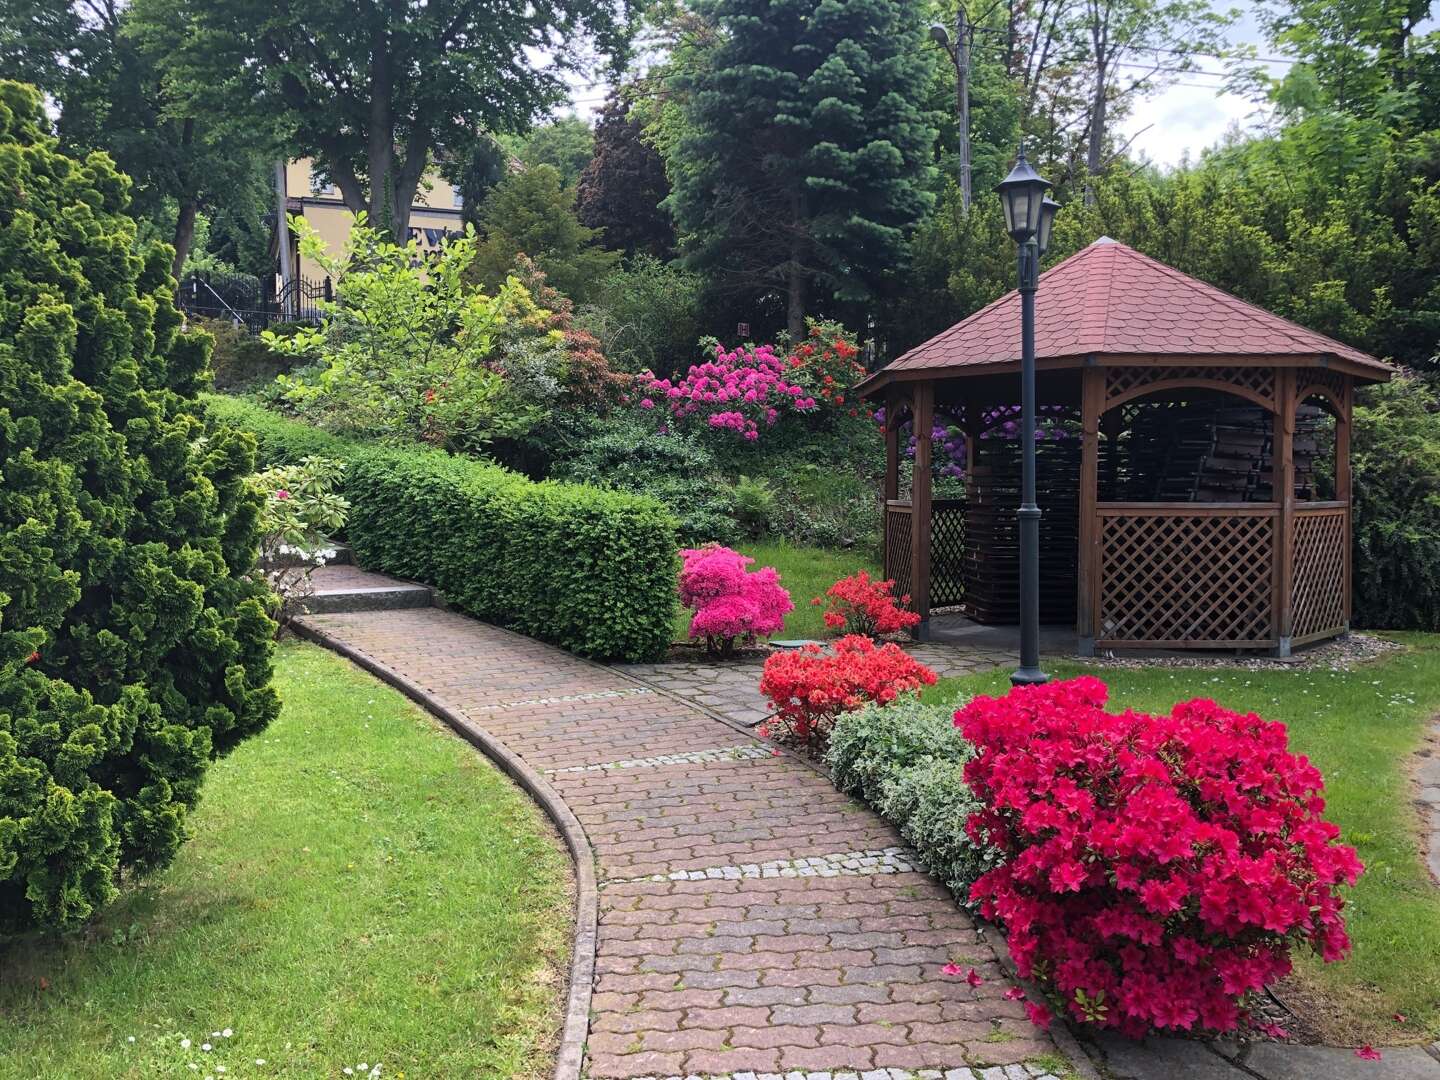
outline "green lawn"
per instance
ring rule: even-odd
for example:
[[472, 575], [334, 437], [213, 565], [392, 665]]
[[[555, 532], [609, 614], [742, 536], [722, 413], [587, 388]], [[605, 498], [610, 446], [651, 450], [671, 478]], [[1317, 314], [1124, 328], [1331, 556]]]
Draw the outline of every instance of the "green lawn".
[[[1121, 669], [1052, 662], [1047, 669], [1060, 678], [1092, 671], [1110, 684], [1112, 705], [1151, 711], [1166, 711], [1176, 701], [1202, 696], [1288, 724], [1293, 749], [1309, 755], [1326, 776], [1328, 816], [1342, 827], [1344, 840], [1356, 846], [1368, 870], [1350, 895], [1347, 917], [1355, 951], [1346, 962], [1326, 966], [1307, 956], [1298, 966], [1298, 983], [1321, 1034], [1336, 1042], [1388, 1044], [1435, 1039], [1440, 1031], [1440, 896], [1421, 859], [1421, 823], [1413, 801], [1409, 770], [1432, 716], [1440, 711], [1440, 635], [1396, 635], [1410, 650], [1347, 672], [1220, 669]], [[948, 702], [963, 694], [1004, 692], [1008, 671], [979, 676], [944, 680], [926, 692], [927, 699]], [[1403, 1026], [1392, 1019], [1395, 1013], [1408, 1017]]]
[[[772, 636], [779, 638], [824, 638], [830, 636], [821, 619], [822, 608], [811, 606], [811, 599], [821, 595], [837, 580], [863, 568], [878, 576], [879, 568], [869, 555], [861, 551], [843, 551], [795, 546], [783, 541], [749, 542], [736, 545], [736, 549], [756, 560], [750, 570], [771, 565], [778, 570], [781, 583], [790, 593], [795, 609], [786, 618], [783, 632]], [[692, 613], [682, 609], [676, 621], [675, 638], [679, 641], [686, 640]]]
[[319, 1077], [381, 1063], [383, 1077], [493, 1076], [538, 1078], [549, 1074], [559, 1027], [570, 936], [570, 866], [563, 847], [533, 803], [475, 752], [403, 698], [345, 662], [311, 645], [287, 644], [279, 650], [277, 684], [286, 705], [276, 724], [214, 767], [192, 823], [194, 835], [171, 868], [132, 890], [80, 938], [27, 940], [0, 950], [0, 1078]]

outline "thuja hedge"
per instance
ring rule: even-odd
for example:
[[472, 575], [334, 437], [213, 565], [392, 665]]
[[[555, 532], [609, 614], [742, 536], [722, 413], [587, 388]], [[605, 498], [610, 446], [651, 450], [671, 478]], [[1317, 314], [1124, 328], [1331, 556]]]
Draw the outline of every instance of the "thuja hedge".
[[265, 727], [279, 709], [270, 682], [274, 626], [263, 607], [264, 586], [247, 578], [256, 558], [259, 508], [243, 481], [253, 467], [253, 440], [207, 423], [196, 396], [207, 372], [208, 338], [183, 332], [173, 299], [169, 249], [138, 246], [136, 225], [125, 213], [130, 183], [103, 154], [77, 161], [58, 153], [37, 92], [0, 79], [0, 932], [79, 924], [114, 896], [122, 877], [162, 867], [174, 857], [210, 761]]
[[211, 415], [256, 434], [262, 464], [290, 463], [315, 453], [345, 460], [344, 494], [351, 504], [345, 533], [360, 562], [371, 569], [433, 585], [458, 609], [589, 657], [640, 661], [660, 655], [670, 641], [676, 605], [676, 522], [659, 502], [643, 497], [574, 484], [535, 482], [501, 467], [435, 450], [385, 447], [347, 441], [236, 398], [210, 397]]

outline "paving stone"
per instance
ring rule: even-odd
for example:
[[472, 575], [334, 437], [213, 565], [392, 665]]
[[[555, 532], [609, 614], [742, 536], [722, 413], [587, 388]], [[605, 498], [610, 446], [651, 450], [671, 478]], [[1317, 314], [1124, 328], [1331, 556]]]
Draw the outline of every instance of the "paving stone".
[[1422, 1048], [1412, 1047], [1385, 1049], [1379, 1062], [1357, 1059], [1352, 1049], [1267, 1043], [1254, 1045], [1244, 1060], [1245, 1068], [1267, 1080], [1393, 1080], [1440, 1080], [1440, 1063]]
[[1110, 1070], [1118, 1080], [1173, 1080], [1176, 1076], [1188, 1080], [1242, 1080], [1243, 1074], [1235, 1066], [1209, 1050], [1203, 1042], [1192, 1040], [1153, 1038], [1137, 1041], [1111, 1033], [1100, 1033], [1096, 1039]]

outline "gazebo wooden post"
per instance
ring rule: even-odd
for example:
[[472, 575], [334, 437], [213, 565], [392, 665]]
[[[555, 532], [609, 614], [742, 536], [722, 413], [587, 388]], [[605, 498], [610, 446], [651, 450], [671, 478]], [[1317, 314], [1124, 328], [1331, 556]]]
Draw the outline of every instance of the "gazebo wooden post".
[[885, 420], [884, 431], [886, 454], [886, 463], [883, 487], [883, 497], [887, 502], [899, 499], [900, 441], [899, 425], [896, 415], [902, 404], [898, 395], [892, 393], [887, 396], [885, 403]]
[[1352, 615], [1352, 595], [1353, 591], [1352, 562], [1353, 509], [1352, 498], [1351, 445], [1354, 396], [1354, 379], [1348, 375], [1343, 378], [1343, 389], [1335, 431], [1335, 498], [1344, 504], [1344, 555], [1343, 588], [1344, 630], [1348, 632]]
[[932, 510], [932, 455], [931, 436], [934, 412], [934, 381], [928, 380], [915, 383], [912, 400], [912, 426], [915, 443], [911, 486], [912, 596], [912, 610], [919, 614], [921, 621], [913, 630], [916, 640], [928, 640], [930, 607]]
[[884, 404], [885, 415], [884, 432], [886, 461], [882, 487], [881, 522], [882, 552], [882, 576], [891, 576], [895, 553], [891, 552], [890, 504], [899, 499], [900, 439], [898, 412], [901, 407], [901, 399], [892, 386], [886, 396]]
[[1083, 368], [1081, 379], [1081, 419], [1082, 435], [1079, 489], [1077, 570], [1078, 574], [1076, 631], [1080, 656], [1093, 656], [1099, 631], [1097, 620], [1099, 580], [1099, 523], [1097, 509], [1099, 476], [1099, 428], [1105, 389], [1105, 371], [1094, 365]]
[[1272, 478], [1272, 498], [1279, 508], [1279, 518], [1274, 536], [1275, 590], [1273, 605], [1277, 657], [1291, 656], [1293, 632], [1295, 495], [1294, 442], [1297, 385], [1295, 367], [1277, 368], [1275, 382], [1276, 404], [1273, 427]]

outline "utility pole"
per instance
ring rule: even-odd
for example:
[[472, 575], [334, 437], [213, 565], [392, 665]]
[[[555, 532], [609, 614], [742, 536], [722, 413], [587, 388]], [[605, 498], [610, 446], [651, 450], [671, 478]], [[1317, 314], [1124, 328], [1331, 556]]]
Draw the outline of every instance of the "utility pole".
[[971, 34], [964, 0], [957, 2], [957, 37], [955, 57], [957, 72], [960, 168], [960, 181], [963, 210], [968, 214], [972, 201], [972, 173], [970, 133], [969, 79], [971, 56]]
[[275, 162], [274, 181], [276, 204], [276, 233], [281, 285], [279, 294], [282, 316], [288, 314], [284, 307], [290, 302], [291, 267], [290, 242], [287, 214], [287, 187], [285, 161], [280, 159]]
[[957, 121], [959, 132], [960, 180], [963, 211], [968, 213], [972, 203], [972, 174], [970, 128], [969, 83], [973, 29], [969, 23], [964, 1], [957, 3], [956, 39], [952, 44], [949, 32], [942, 24], [937, 23], [930, 26], [930, 38], [946, 51], [956, 69], [957, 83]]

